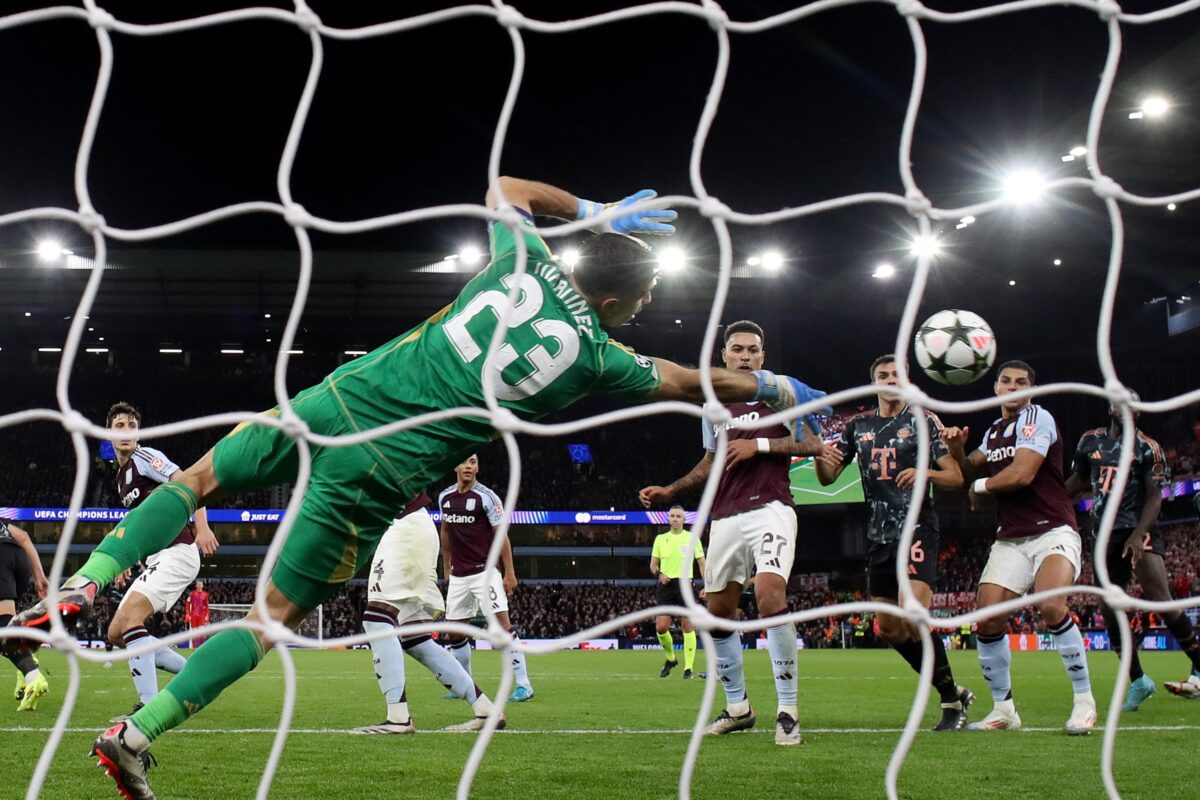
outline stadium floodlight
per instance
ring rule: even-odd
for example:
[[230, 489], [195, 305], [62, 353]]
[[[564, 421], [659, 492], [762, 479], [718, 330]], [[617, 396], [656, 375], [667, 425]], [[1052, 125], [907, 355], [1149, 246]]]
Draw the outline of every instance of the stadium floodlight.
[[785, 260], [783, 255], [777, 251], [768, 251], [761, 256], [761, 264], [764, 270], [770, 272], [777, 272], [781, 270]]
[[749, 266], [759, 266], [762, 262], [762, 258], [756, 255], [748, 257], [745, 263]]
[[244, 354], [244, 349], [227, 348], [225, 349], [221, 349], [220, 352], [222, 354]]
[[1054, 266], [1061, 266], [1063, 262], [1061, 258], [1055, 258], [1052, 262]]
[[560, 259], [563, 265], [569, 268], [573, 268], [578, 264], [580, 256], [579, 251], [573, 248], [564, 251]]
[[872, 275], [873, 278], [884, 280], [889, 279], [894, 276], [896, 271], [894, 265], [886, 262], [882, 262], [878, 264], [877, 263], [875, 271]]
[[39, 347], [37, 352], [46, 353], [62, 353], [62, 348], [56, 347]]
[[1145, 116], [1152, 117], [1158, 117], [1164, 115], [1169, 109], [1169, 103], [1164, 97], [1156, 95], [1148, 97], [1144, 100], [1141, 106], [1141, 110]]
[[916, 237], [911, 243], [910, 248], [910, 252], [917, 257], [935, 257], [941, 253], [941, 245], [938, 239], [934, 236], [928, 236], [922, 235]]
[[101, 341], [105, 341], [105, 337], [98, 337], [98, 340]]
[[36, 252], [41, 260], [47, 262], [54, 262], [59, 260], [63, 254], [63, 248], [60, 243], [52, 240], [44, 240], [38, 243]]
[[664, 249], [658, 253], [657, 257], [658, 265], [663, 272], [670, 273], [675, 273], [683, 270], [686, 266], [687, 260], [687, 256], [681, 248], [672, 246]]
[[1176, 203], [1168, 203], [1166, 207], [1168, 211], [1175, 211], [1177, 207]]
[[[31, 312], [26, 311], [24, 314], [25, 317], [30, 317], [32, 316]], [[90, 327], [89, 330], [91, 330]]]
[[1069, 152], [1069, 154], [1075, 157], [1080, 157], [1084, 156], [1088, 152], [1086, 147], [1080, 145], [1072, 148]]
[[299, 355], [304, 353], [304, 351], [299, 349], [286, 350], [287, 354], [292, 355]]
[[355, 356], [359, 356], [367, 354], [367, 351], [363, 350], [345, 350], [344, 353], [346, 355]]
[[91, 354], [101, 354], [108, 353], [109, 349], [105, 347], [97, 347], [93, 348], [86, 348], [85, 351]]
[[159, 348], [158, 352], [161, 354], [181, 354], [183, 351], [179, 348]]
[[272, 315], [270, 314], [272, 313], [264, 313], [264, 319], [270, 319]]
[[1010, 286], [1014, 286], [1016, 285], [1016, 281], [1014, 280], [1009, 280], [1008, 285]]
[[1044, 191], [1045, 182], [1044, 178], [1033, 170], [1023, 169], [1012, 173], [1004, 179], [1002, 186], [1003, 195], [1008, 202], [1018, 205], [1024, 205], [1037, 202], [1041, 197]]
[[458, 257], [462, 263], [469, 266], [473, 266], [479, 263], [482, 258], [482, 251], [477, 247], [473, 245], [467, 245], [459, 250]]

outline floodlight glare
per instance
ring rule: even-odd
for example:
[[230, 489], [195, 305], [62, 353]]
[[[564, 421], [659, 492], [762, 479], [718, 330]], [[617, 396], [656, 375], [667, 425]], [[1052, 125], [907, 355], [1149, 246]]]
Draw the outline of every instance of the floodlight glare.
[[921, 236], [915, 237], [910, 246], [910, 252], [917, 257], [934, 257], [941, 253], [941, 245], [935, 236]]
[[1021, 205], [1033, 203], [1039, 200], [1044, 190], [1045, 180], [1038, 174], [1031, 170], [1020, 170], [1011, 174], [1004, 180], [1002, 188], [1005, 199], [1014, 204]]
[[1053, 261], [1053, 265], [1056, 266], [1061, 266], [1062, 264], [1062, 260], [1056, 257]]
[[683, 250], [677, 247], [667, 247], [658, 254], [657, 259], [660, 268], [663, 272], [672, 273], [678, 272], [684, 269], [687, 261], [687, 257]]
[[1074, 146], [1069, 152], [1069, 154], [1075, 157], [1080, 157], [1086, 155], [1087, 151], [1087, 148], [1083, 146]]
[[747, 258], [746, 263], [749, 266], [759, 266], [762, 262], [762, 258], [758, 255]]
[[63, 249], [60, 243], [49, 240], [43, 240], [37, 244], [37, 255], [44, 261], [50, 262], [58, 260], [62, 255]]
[[576, 249], [570, 249], [563, 252], [561, 259], [563, 265], [569, 268], [573, 268], [578, 264], [580, 257], [579, 251]]
[[1177, 207], [1177, 206], [1174, 202], [1167, 204], [1166, 208], [1167, 208], [1168, 211], [1175, 211]]
[[895, 268], [892, 264], [884, 262], [878, 263], [872, 277], [878, 279], [889, 279], [895, 275]]
[[1166, 99], [1160, 96], [1151, 96], [1143, 101], [1141, 108], [1145, 115], [1151, 117], [1157, 117], [1166, 113], [1169, 108], [1169, 105]]
[[761, 265], [765, 271], [774, 272], [779, 271], [782, 267], [785, 259], [781, 253], [773, 251], [762, 254], [761, 261]]
[[459, 251], [458, 255], [461, 261], [468, 266], [472, 266], [478, 263], [482, 257], [482, 252], [477, 246], [469, 245], [464, 247]]

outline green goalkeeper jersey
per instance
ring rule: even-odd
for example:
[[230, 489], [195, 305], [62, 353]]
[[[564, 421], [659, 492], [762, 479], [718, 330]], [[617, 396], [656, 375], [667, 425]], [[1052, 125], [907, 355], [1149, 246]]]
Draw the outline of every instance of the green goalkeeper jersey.
[[[325, 379], [346, 421], [358, 431], [431, 412], [462, 407], [485, 408], [482, 380], [488, 347], [512, 287], [519, 284], [520, 291], [492, 369], [498, 403], [522, 419], [535, 420], [589, 395], [602, 394], [633, 403], [649, 399], [662, 383], [653, 361], [610, 339], [586, 300], [573, 289], [543, 240], [532, 231], [523, 233], [528, 252], [527, 273], [517, 280], [517, 241], [506, 225], [490, 225], [491, 263], [466, 285], [455, 301], [416, 327], [370, 353], [340, 367]], [[497, 435], [486, 418], [466, 416], [426, 424], [371, 442], [373, 457], [403, 492], [414, 494]]]

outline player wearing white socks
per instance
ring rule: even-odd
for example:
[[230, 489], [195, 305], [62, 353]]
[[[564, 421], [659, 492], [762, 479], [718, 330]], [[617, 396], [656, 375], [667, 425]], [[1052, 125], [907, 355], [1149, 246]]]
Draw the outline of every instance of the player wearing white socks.
[[[158, 641], [145, 627], [146, 620], [155, 613], [167, 613], [198, 576], [202, 554], [208, 556], [217, 551], [218, 543], [208, 523], [205, 508], [198, 508], [194, 516], [167, 547], [145, 559], [145, 570], [130, 584], [109, 624], [107, 635], [112, 644], [129, 648]], [[170, 481], [181, 469], [159, 450], [139, 445], [135, 438], [112, 440], [118, 469], [115, 478], [115, 488], [125, 508], [136, 508], [161, 484]], [[129, 668], [139, 699], [128, 714], [116, 717], [109, 721], [119, 722], [138, 710], [158, 693], [157, 669], [173, 674], [181, 672], [187, 660], [171, 648], [162, 648], [153, 652], [129, 657]], [[131, 437], [140, 428], [141, 414], [129, 403], [119, 402], [111, 407], [106, 416], [106, 427], [128, 432]]]
[[[719, 481], [713, 507], [705, 576], [708, 611], [718, 617], [733, 620], [744, 587], [752, 577], [760, 616], [764, 619], [788, 612], [786, 587], [795, 555], [797, 520], [790, 493], [789, 463], [792, 455], [820, 455], [826, 446], [816, 434], [801, 437], [802, 421], [797, 420], [794, 429], [783, 424], [764, 428], [738, 427], [771, 412], [761, 402], [726, 404], [734, 420], [729, 424], [725, 471]], [[757, 720], [746, 693], [741, 635], [734, 631], [718, 631], [714, 633], [715, 653], [710, 655], [726, 692], [726, 707], [706, 731], [711, 736], [752, 728]], [[789, 622], [766, 629], [777, 693], [776, 744], [801, 745], [797, 705], [796, 626]], [[765, 356], [763, 330], [755, 322], [741, 320], [726, 327], [722, 358], [727, 369], [749, 373], [761, 370]], [[687, 475], [666, 486], [647, 486], [638, 493], [643, 506], [669, 502], [678, 494], [702, 486], [710, 475], [717, 442], [717, 430], [705, 420], [702, 427], [705, 456]]]
[[[1081, 543], [1072, 506], [1065, 490], [1063, 446], [1056, 423], [1048, 411], [1026, 399], [1004, 401], [1001, 416], [985, 434], [979, 448], [967, 456], [964, 449], [970, 429], [946, 428], [942, 436], [961, 469], [973, 495], [996, 494], [998, 522], [997, 534], [978, 586], [977, 606], [980, 610], [1034, 591], [1041, 591], [1073, 585], [1080, 573]], [[1065, 727], [1068, 735], [1090, 734], [1096, 723], [1096, 704], [1092, 695], [1084, 642], [1066, 604], [1066, 597], [1061, 595], [1042, 601], [1037, 608], [1054, 641], [1073, 689], [1073, 709]], [[978, 623], [978, 659], [996, 705], [984, 719], [968, 726], [970, 730], [1018, 729], [1022, 726], [1012, 698], [1009, 643], [1006, 633], [1007, 618], [993, 616]], [[1000, 366], [994, 392], [1000, 397], [1035, 386], [1035, 370], [1024, 362], [1010, 361]]]
[[[455, 468], [457, 482], [440, 493], [438, 503], [441, 515], [441, 535], [444, 571], [447, 582], [447, 620], [465, 623], [487, 608], [494, 612], [503, 629], [512, 633], [507, 597], [518, 585], [510, 542], [505, 539], [501, 553], [503, 576], [496, 570], [485, 570], [487, 556], [503, 515], [502, 502], [493, 491], [477, 482], [479, 463], [476, 455], [471, 455]], [[523, 652], [511, 647], [504, 654], [513, 666], [516, 685], [508, 700], [523, 703], [535, 697]], [[471, 673], [471, 650], [469, 637], [449, 635], [447, 639], [449, 649], [467, 672]]]
[[[366, 632], [389, 630], [403, 624], [441, 619], [444, 615], [445, 605], [437, 584], [436, 569], [439, 541], [438, 532], [426, 508], [431, 500], [423, 493], [408, 505], [384, 535], [374, 555], [368, 581], [368, 604], [361, 623]], [[376, 675], [387, 704], [387, 717], [383, 722], [354, 729], [355, 734], [411, 734], [416, 732], [407, 704], [404, 653], [408, 654], [428, 669], [441, 684], [471, 705], [474, 715], [471, 720], [447, 729], [464, 731], [481, 729], [493, 706], [456, 659], [425, 633], [402, 637], [388, 636], [370, 641]], [[498, 727], [504, 728], [505, 720], [502, 716]]]

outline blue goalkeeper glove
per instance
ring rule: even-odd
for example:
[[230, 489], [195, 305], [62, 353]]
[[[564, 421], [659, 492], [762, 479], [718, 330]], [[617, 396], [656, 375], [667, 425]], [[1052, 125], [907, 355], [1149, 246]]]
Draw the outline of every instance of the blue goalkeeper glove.
[[[813, 388], [793, 377], [781, 375], [765, 370], [758, 370], [753, 372], [758, 382], [758, 388], [754, 399], [766, 403], [772, 411], [779, 412], [826, 396], [825, 392]], [[821, 435], [821, 427], [815, 416], [811, 413], [804, 416], [805, 422], [815, 434]], [[817, 410], [824, 414], [832, 414], [832, 407], [824, 407]]]
[[[592, 228], [599, 233], [670, 235], [676, 231], [672, 223], [678, 216], [676, 211], [668, 209], [643, 209], [619, 216]], [[589, 219], [613, 207], [624, 207], [658, 196], [654, 190], [644, 189], [618, 202], [605, 204], [578, 198], [577, 220]]]

